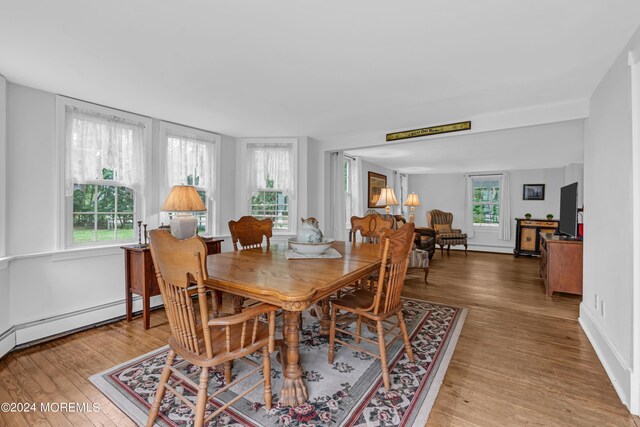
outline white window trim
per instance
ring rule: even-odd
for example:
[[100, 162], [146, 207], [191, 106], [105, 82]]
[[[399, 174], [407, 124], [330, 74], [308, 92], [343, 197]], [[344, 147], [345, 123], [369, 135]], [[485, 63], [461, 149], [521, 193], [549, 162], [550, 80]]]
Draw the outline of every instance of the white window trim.
[[[293, 172], [296, 183], [296, 192], [299, 193], [304, 189], [299, 189], [299, 183], [298, 166], [299, 162], [298, 158], [299, 142], [298, 138], [272, 137], [274, 138], [247, 138], [241, 139], [238, 145], [237, 168], [239, 175], [236, 180], [237, 184], [236, 191], [239, 196], [236, 202], [236, 210], [240, 212], [241, 216], [250, 215], [250, 196], [247, 190], [246, 161], [247, 144], [292, 144], [293, 148]], [[289, 230], [273, 229], [273, 236], [279, 236], [293, 235], [297, 234], [298, 214], [297, 216], [299, 195], [297, 193], [295, 198], [289, 197]]]
[[[58, 95], [56, 99], [56, 121], [57, 169], [58, 181], [56, 198], [58, 203], [56, 223], [58, 227], [56, 235], [56, 247], [61, 250], [110, 246], [129, 243], [137, 241], [137, 237], [130, 240], [99, 242], [76, 244], [72, 242], [73, 230], [72, 216], [73, 206], [73, 197], [67, 197], [65, 193], [65, 170], [66, 106], [89, 110], [105, 115], [116, 116], [127, 120], [140, 122], [144, 124], [145, 128], [144, 134], [146, 177], [144, 198], [138, 191], [135, 195], [135, 209], [134, 224], [141, 220], [144, 222], [146, 217], [146, 200], [151, 190], [151, 182], [149, 178], [151, 173], [152, 119], [147, 117], [134, 114]], [[139, 233], [134, 225], [134, 237]]]
[[160, 121], [159, 130], [160, 137], [159, 162], [158, 171], [159, 169], [158, 202], [159, 221], [168, 224], [169, 220], [168, 213], [159, 211], [162, 205], [166, 199], [171, 189], [168, 185], [166, 179], [167, 163], [167, 136], [168, 132], [173, 132], [179, 136], [190, 137], [197, 136], [209, 139], [213, 139], [215, 154], [215, 197], [213, 202], [207, 200], [207, 222], [209, 229], [204, 233], [207, 235], [217, 236], [221, 229], [220, 220], [220, 193], [221, 187], [220, 182], [221, 176], [220, 172], [221, 152], [221, 136], [216, 133], [168, 122]]
[[[483, 224], [473, 223], [474, 230], [478, 231], [482, 231], [496, 233], [500, 230], [500, 222], [493, 224]], [[490, 175], [471, 175], [470, 177], [472, 181], [472, 190], [473, 188], [473, 183], [474, 179], [483, 179], [481, 180], [497, 179], [499, 182], [502, 178], [502, 174]], [[479, 203], [474, 203], [472, 199], [470, 202], [470, 206], [472, 210], [474, 205]], [[484, 204], [497, 204], [500, 208], [500, 201], [495, 203], [481, 203]], [[500, 191], [502, 191], [502, 186], [500, 182]], [[472, 219], [473, 217], [473, 213], [471, 213]], [[472, 191], [472, 198], [473, 196], [473, 189]]]
[[7, 211], [6, 207], [7, 185], [8, 176], [7, 173], [7, 165], [6, 161], [7, 155], [7, 148], [6, 144], [7, 134], [7, 114], [6, 81], [4, 77], [0, 74], [0, 258], [6, 256], [7, 232]]

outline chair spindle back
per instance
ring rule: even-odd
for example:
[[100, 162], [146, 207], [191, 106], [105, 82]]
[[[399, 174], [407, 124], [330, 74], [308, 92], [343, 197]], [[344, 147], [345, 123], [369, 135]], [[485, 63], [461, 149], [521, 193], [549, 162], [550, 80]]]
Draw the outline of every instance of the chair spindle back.
[[237, 221], [229, 221], [228, 225], [232, 239], [234, 251], [239, 251], [238, 242], [242, 250], [262, 247], [264, 238], [266, 238], [266, 243], [267, 249], [270, 245], [270, 239], [272, 236], [273, 223], [271, 219], [259, 220], [252, 216], [243, 216]]
[[[205, 355], [209, 358], [213, 357], [213, 353], [208, 323], [209, 317], [204, 279], [207, 275], [206, 265], [207, 247], [200, 237], [195, 237], [183, 240], [176, 239], [169, 231], [157, 229], [150, 232], [151, 251], [158, 283], [165, 307], [173, 338], [183, 347], [195, 355]], [[200, 322], [194, 307], [192, 296], [194, 292], [188, 288], [196, 282], [200, 313]]]
[[396, 308], [401, 304], [400, 298], [408, 266], [409, 259], [409, 255], [413, 245], [415, 225], [413, 223], [409, 223], [397, 230], [389, 230], [385, 231], [382, 237], [382, 264], [380, 268], [379, 278], [374, 305], [374, 314], [376, 315], [390, 312]]
[[379, 214], [375, 213], [376, 214], [370, 214], [363, 217], [352, 216], [350, 222], [351, 222], [353, 241], [356, 241], [357, 232], [359, 231], [363, 241], [367, 241], [371, 243], [379, 243], [382, 235], [385, 230], [392, 230], [394, 221], [392, 218], [386, 218]]

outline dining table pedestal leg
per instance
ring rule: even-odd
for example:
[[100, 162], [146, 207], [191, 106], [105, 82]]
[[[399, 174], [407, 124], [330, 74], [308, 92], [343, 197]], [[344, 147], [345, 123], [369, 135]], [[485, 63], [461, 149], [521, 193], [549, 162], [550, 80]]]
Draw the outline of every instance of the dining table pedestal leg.
[[297, 311], [284, 311], [283, 315], [284, 319], [283, 342], [283, 347], [281, 352], [284, 375], [284, 379], [282, 389], [280, 395], [280, 401], [283, 405], [290, 406], [298, 406], [304, 404], [308, 399], [307, 390], [302, 377], [302, 370], [299, 358], [299, 321], [301, 317], [301, 312]]

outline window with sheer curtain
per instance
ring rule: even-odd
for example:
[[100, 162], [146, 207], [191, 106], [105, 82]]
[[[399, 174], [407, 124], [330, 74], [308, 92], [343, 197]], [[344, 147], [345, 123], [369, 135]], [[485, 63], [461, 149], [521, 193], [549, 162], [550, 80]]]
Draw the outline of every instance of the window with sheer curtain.
[[249, 196], [249, 214], [260, 219], [271, 218], [275, 230], [290, 231], [295, 230], [295, 222], [292, 215], [292, 201], [295, 197], [295, 179], [296, 175], [295, 148], [294, 143], [246, 143], [246, 172], [247, 192]]
[[192, 134], [177, 132], [173, 129], [168, 129], [165, 134], [167, 147], [166, 164], [168, 191], [175, 185], [193, 185], [207, 208], [207, 212], [201, 212], [197, 213], [199, 233], [213, 233], [213, 226], [215, 222], [213, 218], [215, 195], [216, 135], [202, 132]]
[[94, 244], [134, 240], [134, 224], [138, 214], [137, 198], [144, 192], [145, 162], [144, 144], [146, 127], [144, 123], [67, 104], [64, 111], [65, 117], [65, 195], [71, 200], [70, 219], [71, 226], [67, 232], [67, 246]]

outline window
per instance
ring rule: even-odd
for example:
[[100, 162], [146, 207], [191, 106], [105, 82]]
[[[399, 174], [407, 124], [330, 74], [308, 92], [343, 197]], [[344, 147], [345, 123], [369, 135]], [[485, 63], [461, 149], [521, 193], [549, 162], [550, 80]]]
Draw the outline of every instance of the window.
[[[198, 220], [198, 233], [203, 234], [208, 233], [212, 235], [215, 231], [215, 200], [217, 159], [218, 135], [185, 127], [161, 122], [161, 129], [163, 137], [166, 142], [166, 175], [167, 179], [164, 198], [174, 185], [193, 185], [196, 189], [208, 211], [195, 213]], [[168, 213], [168, 218], [172, 217], [174, 213]]]
[[498, 227], [500, 215], [500, 184], [501, 178], [498, 176], [489, 176], [485, 177], [476, 177], [472, 178], [472, 204], [473, 222], [474, 226], [489, 227]]
[[246, 181], [248, 193], [249, 214], [260, 219], [270, 218], [273, 222], [274, 231], [286, 231], [291, 232], [295, 231], [296, 222], [288, 220], [295, 217], [292, 211], [296, 204], [291, 202], [295, 197], [295, 178], [296, 174], [295, 165], [296, 140], [288, 140], [289, 142], [246, 142]]
[[150, 121], [129, 114], [77, 101], [59, 97], [59, 110], [64, 116], [64, 180], [66, 200], [63, 233], [66, 246], [78, 246], [131, 241], [135, 240], [134, 223], [143, 218], [140, 207], [145, 177], [145, 151], [146, 131]]
[[111, 183], [111, 185], [87, 184], [74, 184], [73, 205], [73, 228], [72, 243], [78, 243], [99, 242], [131, 240], [134, 236], [135, 200], [134, 191], [130, 188], [119, 186], [113, 180], [114, 170], [103, 169], [104, 184]]
[[345, 218], [346, 228], [349, 229], [351, 228], [351, 224], [350, 220], [353, 215], [354, 210], [353, 203], [353, 193], [352, 191], [354, 183], [353, 176], [354, 166], [354, 159], [344, 156], [344, 180], [345, 202]]
[[264, 219], [268, 218], [272, 220], [274, 229], [281, 230], [289, 230], [289, 216], [288, 207], [289, 205], [288, 196], [284, 195], [282, 191], [264, 189], [258, 192], [257, 195], [252, 196], [251, 203], [251, 215], [259, 219]]

